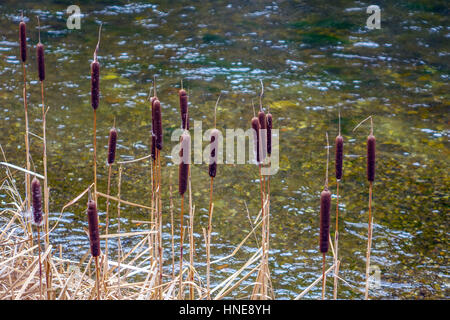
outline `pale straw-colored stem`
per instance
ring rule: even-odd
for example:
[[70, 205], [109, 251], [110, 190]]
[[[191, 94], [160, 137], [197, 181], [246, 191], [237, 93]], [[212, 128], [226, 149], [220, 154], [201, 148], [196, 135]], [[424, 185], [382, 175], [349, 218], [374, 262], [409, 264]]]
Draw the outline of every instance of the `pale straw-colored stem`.
[[372, 234], [373, 228], [372, 213], [372, 209], [371, 211], [372, 203], [372, 181], [370, 181], [369, 184], [369, 211], [368, 232], [368, 241], [367, 245], [366, 262], [366, 273], [365, 294], [365, 299], [368, 300], [369, 296], [369, 283], [370, 261], [371, 254]]

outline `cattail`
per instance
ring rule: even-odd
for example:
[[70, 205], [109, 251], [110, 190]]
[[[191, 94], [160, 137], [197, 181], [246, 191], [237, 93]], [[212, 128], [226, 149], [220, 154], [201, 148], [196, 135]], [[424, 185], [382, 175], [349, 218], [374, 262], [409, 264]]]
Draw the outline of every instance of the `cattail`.
[[108, 152], [108, 164], [113, 164], [115, 160], [116, 151], [117, 137], [117, 130], [114, 128], [113, 127], [110, 131], [109, 135]]
[[343, 158], [343, 137], [339, 134], [336, 138], [335, 143], [336, 150], [335, 151], [335, 171], [336, 179], [339, 180], [342, 178]]
[[34, 178], [31, 185], [32, 193], [33, 215], [33, 220], [36, 225], [40, 225], [42, 221], [42, 198], [41, 187], [40, 183], [38, 179]]
[[210, 149], [209, 170], [209, 176], [213, 178], [214, 177], [216, 176], [217, 164], [218, 150], [218, 146], [219, 132], [216, 128], [211, 131]]
[[183, 89], [182, 88], [179, 92], [180, 105], [180, 109], [182, 124], [182, 129], [187, 130], [189, 130], [189, 126], [188, 109], [188, 97], [186, 91]]
[[151, 141], [151, 156], [154, 161], [156, 158], [156, 139], [154, 131], [155, 123], [154, 125], [155, 114], [153, 105], [155, 100], [156, 100], [156, 97], [152, 97], [150, 98], [151, 106], [152, 118]]
[[156, 142], [156, 148], [160, 150], [162, 149], [163, 145], [162, 125], [162, 121], [161, 110], [160, 101], [156, 98], [153, 103], [153, 107], [152, 109], [154, 117], [154, 123], [153, 121], [154, 127], [154, 131]]
[[27, 57], [27, 53], [26, 30], [26, 25], [24, 21], [21, 21], [19, 25], [19, 31], [20, 49], [20, 53], [22, 62], [26, 62]]
[[265, 114], [261, 109], [258, 113], [258, 118], [260, 126], [260, 143], [259, 145], [261, 149], [261, 161], [263, 161], [266, 157], [267, 151], [266, 146], [267, 148], [267, 119]]
[[154, 161], [156, 158], [156, 138], [153, 132], [152, 133], [151, 150], [151, 156]]
[[44, 51], [44, 47], [42, 43], [38, 43], [36, 49], [37, 60], [38, 66], [38, 72], [40, 82], [45, 80], [45, 70]]
[[325, 187], [321, 194], [320, 213], [320, 253], [328, 253], [329, 243], [330, 219], [331, 194], [329, 190]]
[[179, 192], [181, 196], [186, 192], [187, 188], [188, 175], [189, 171], [190, 153], [191, 140], [189, 133], [186, 132], [181, 135], [181, 139], [180, 144], [181, 147], [179, 155], [180, 156], [179, 175]]
[[376, 140], [374, 135], [370, 134], [367, 139], [367, 177], [368, 181], [373, 182], [375, 177], [375, 161], [376, 153], [375, 155]]
[[98, 257], [100, 254], [100, 240], [99, 236], [98, 217], [97, 208], [96, 204], [94, 200], [89, 200], [88, 203], [88, 207], [87, 211], [88, 219], [89, 232], [90, 242], [91, 253], [93, 257]]
[[100, 95], [99, 88], [99, 84], [100, 66], [98, 61], [94, 60], [91, 64], [91, 104], [93, 109], [95, 110], [98, 108], [99, 104], [99, 93]]
[[259, 149], [260, 141], [260, 133], [259, 135], [260, 126], [258, 118], [254, 117], [253, 117], [251, 122], [252, 126], [252, 128], [254, 131], [254, 143], [255, 147], [256, 159], [257, 163], [260, 163], [260, 147]]
[[270, 157], [272, 150], [272, 125], [273, 127], [272, 120], [272, 116], [269, 111], [269, 113], [267, 115], [267, 152]]

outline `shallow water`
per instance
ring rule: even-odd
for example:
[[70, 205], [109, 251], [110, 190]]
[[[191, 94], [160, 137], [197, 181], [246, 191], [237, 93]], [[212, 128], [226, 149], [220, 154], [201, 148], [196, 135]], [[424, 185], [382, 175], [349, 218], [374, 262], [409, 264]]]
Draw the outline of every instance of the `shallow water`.
[[[381, 5], [381, 30], [370, 30], [365, 27], [368, 3], [357, 1], [253, 1], [249, 4], [237, 1], [193, 1], [141, 2], [115, 1], [79, 2], [83, 14], [80, 30], [67, 30], [65, 10], [73, 1], [7, 1], [0, 3], [0, 102], [1, 143], [9, 162], [25, 167], [22, 86], [22, 68], [19, 62], [18, 29], [21, 8], [26, 16], [29, 41], [28, 80], [31, 132], [41, 133], [40, 87], [37, 78], [34, 45], [37, 41], [36, 15], [40, 15], [42, 27], [41, 39], [46, 49], [46, 100], [50, 108], [48, 115], [48, 153], [52, 211], [57, 212], [92, 182], [92, 111], [90, 105], [90, 66], [100, 21], [104, 24], [99, 54], [101, 66], [101, 103], [98, 111], [99, 189], [106, 190], [106, 148], [108, 131], [115, 117], [119, 134], [118, 158], [125, 161], [149, 154], [150, 113], [146, 99], [153, 75], [158, 76], [158, 95], [162, 101], [165, 145], [163, 179], [165, 257], [170, 262], [169, 185], [172, 181], [176, 192], [177, 169], [170, 161], [171, 133], [179, 126], [178, 93], [181, 78], [189, 92], [191, 122], [202, 119], [204, 128], [213, 127], [214, 100], [222, 92], [217, 121], [218, 128], [248, 128], [252, 116], [251, 99], [257, 101], [260, 89], [259, 78], [265, 82], [264, 108], [270, 107], [275, 127], [280, 129], [280, 171], [271, 178], [271, 238], [270, 267], [276, 298], [292, 299], [321, 274], [321, 256], [318, 252], [319, 196], [323, 185], [326, 156], [325, 131], [332, 142], [338, 131], [338, 110], [341, 114], [342, 134], [345, 140], [344, 176], [340, 186], [340, 247], [341, 265], [339, 298], [363, 298], [367, 223], [368, 186], [365, 176], [365, 141], [369, 131], [368, 122], [352, 133], [356, 123], [373, 114], [377, 147], [377, 169], [373, 200], [374, 228], [372, 261], [381, 271], [381, 287], [370, 292], [373, 299], [449, 298], [448, 234], [449, 230], [449, 147], [448, 134], [450, 29], [447, 3], [443, 1], [397, 1]], [[257, 167], [250, 165], [220, 165], [215, 183], [213, 259], [230, 254], [251, 228], [247, 218], [246, 204], [252, 217], [257, 215], [259, 204], [259, 184]], [[88, 251], [88, 240], [83, 230], [86, 224], [84, 200], [65, 213], [51, 241], [63, 245], [66, 256], [78, 259]], [[207, 217], [209, 181], [206, 164], [192, 167], [192, 195], [196, 210], [196, 265], [203, 274], [205, 258], [202, 231]], [[150, 204], [150, 172], [148, 161], [124, 167], [121, 196], [128, 201]], [[243, 264], [258, 245], [251, 236], [239, 254], [212, 269], [214, 284], [223, 280]], [[121, 225], [126, 230], [144, 229], [131, 220], [147, 220], [150, 212], [123, 207]], [[36, 170], [42, 173], [41, 144], [37, 138], [31, 138], [31, 152]], [[330, 189], [335, 193], [334, 164], [330, 162]], [[175, 191], [174, 212], [177, 227], [180, 201]], [[317, 286], [306, 298], [319, 298], [321, 289]], [[248, 289], [235, 294], [235, 298], [248, 297]], [[124, 247], [129, 249], [136, 239], [125, 241]], [[114, 204], [112, 230], [116, 228]], [[328, 293], [330, 298], [332, 281], [328, 279]], [[115, 182], [111, 193], [118, 193]], [[2, 195], [2, 204], [9, 200]]]

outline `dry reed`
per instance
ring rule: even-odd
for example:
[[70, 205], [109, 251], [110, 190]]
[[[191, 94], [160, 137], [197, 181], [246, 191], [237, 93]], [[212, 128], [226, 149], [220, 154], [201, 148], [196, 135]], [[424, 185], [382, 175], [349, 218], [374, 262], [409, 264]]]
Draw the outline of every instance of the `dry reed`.
[[210, 290], [210, 250], [211, 242], [212, 224], [213, 202], [213, 193], [214, 179], [217, 173], [217, 163], [219, 148], [219, 132], [216, 128], [217, 111], [217, 107], [220, 99], [220, 94], [215, 104], [214, 113], [214, 128], [211, 132], [210, 137], [210, 147], [209, 160], [208, 173], [210, 177], [209, 209], [208, 210], [208, 224], [207, 229], [205, 233], [206, 247], [207, 271], [207, 299], [210, 300], [211, 299]]
[[95, 262], [96, 278], [97, 300], [101, 299], [100, 298], [100, 287], [99, 268], [98, 259], [100, 255], [100, 240], [98, 223], [98, 219], [97, 206], [95, 201], [90, 199], [88, 202], [87, 215], [88, 217], [89, 235], [91, 254], [93, 258], [94, 256]]
[[338, 276], [339, 272], [338, 253], [339, 228], [339, 222], [338, 224], [339, 218], [339, 190], [340, 182], [342, 178], [343, 162], [343, 144], [344, 140], [341, 134], [340, 113], [339, 111], [339, 131], [338, 135], [335, 140], [335, 173], [337, 189], [336, 194], [336, 214], [335, 237], [335, 259], [334, 263], [335, 267], [334, 274], [334, 280], [333, 299], [337, 300]]
[[320, 203], [320, 235], [319, 248], [321, 253], [323, 257], [322, 266], [322, 301], [325, 297], [325, 286], [326, 282], [325, 271], [325, 264], [326, 254], [329, 248], [330, 215], [331, 199], [331, 194], [328, 188], [328, 171], [329, 153], [329, 149], [328, 134], [326, 134], [327, 144], [327, 152], [326, 173], [324, 186], [324, 190], [321, 192]]
[[366, 121], [370, 119], [370, 133], [367, 139], [367, 168], [366, 166], [367, 179], [369, 182], [369, 192], [368, 209], [369, 213], [368, 228], [368, 235], [366, 257], [365, 284], [365, 291], [364, 296], [367, 301], [369, 297], [369, 279], [371, 250], [372, 240], [373, 225], [372, 210], [372, 203], [373, 183], [375, 178], [376, 144], [376, 140], [373, 134], [373, 117], [369, 116], [358, 124], [353, 130], [354, 131], [362, 125]]
[[[19, 24], [19, 32], [20, 54], [20, 58], [22, 62], [23, 74], [23, 98], [24, 102], [25, 122], [25, 138], [26, 160], [26, 168], [29, 172], [31, 167], [30, 160], [29, 137], [28, 109], [27, 98], [27, 92], [26, 88], [27, 84], [26, 77], [26, 71], [27, 49], [26, 28], [26, 24], [23, 20], [23, 12], [22, 14], [22, 20]], [[26, 185], [27, 211], [31, 210], [31, 197], [30, 180], [30, 176], [27, 172], [25, 175], [26, 179]]]
[[[45, 75], [45, 70], [44, 47], [41, 42], [40, 35], [40, 24], [39, 17], [37, 17], [39, 30], [39, 41], [37, 45], [36, 50], [38, 69], [38, 74], [41, 86], [42, 115], [42, 128], [43, 134], [42, 138], [43, 142], [43, 158], [44, 180], [44, 203], [45, 225], [45, 245], [47, 249], [49, 242], [49, 196], [48, 181], [47, 158], [46, 124], [46, 117], [48, 109], [45, 109], [44, 85]], [[46, 275], [47, 297], [50, 298], [51, 286], [52, 279], [51, 277], [50, 266], [47, 260], [46, 265]]]
[[[107, 195], [110, 195], [111, 182], [112, 166], [115, 161], [116, 152], [117, 138], [117, 131], [115, 127], [115, 120], [114, 123], [113, 128], [110, 129], [108, 143], [108, 155], [107, 159], [108, 169]], [[109, 232], [109, 212], [110, 202], [109, 197], [106, 201], [106, 205], [105, 232], [107, 236]], [[105, 255], [104, 276], [108, 271], [108, 238], [106, 238], [105, 243]]]
[[96, 47], [94, 51], [94, 59], [91, 65], [91, 105], [93, 109], [93, 163], [94, 185], [94, 202], [97, 198], [97, 161], [96, 134], [97, 114], [97, 110], [99, 106], [100, 94], [99, 80], [100, 78], [100, 65], [98, 61], [98, 52], [99, 48], [102, 26], [100, 24], [98, 36], [98, 41]]
[[191, 141], [190, 136], [188, 131], [186, 131], [181, 135], [180, 142], [180, 150], [179, 157], [180, 155], [179, 174], [179, 193], [181, 196], [180, 221], [180, 267], [179, 282], [180, 286], [179, 291], [179, 299], [181, 299], [183, 295], [182, 283], [183, 263], [183, 246], [184, 226], [183, 222], [184, 214], [184, 201], [185, 193], [187, 189], [187, 185], [189, 172], [190, 154], [190, 149]]

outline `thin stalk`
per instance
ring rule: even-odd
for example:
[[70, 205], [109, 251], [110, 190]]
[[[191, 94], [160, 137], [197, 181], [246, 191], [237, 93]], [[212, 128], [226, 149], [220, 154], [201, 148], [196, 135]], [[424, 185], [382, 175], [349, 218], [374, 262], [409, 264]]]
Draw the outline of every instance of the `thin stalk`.
[[40, 238], [40, 230], [39, 226], [37, 226], [38, 244], [38, 248], [39, 266], [39, 295], [41, 301], [42, 299], [42, 268], [41, 255]]
[[93, 197], [95, 202], [97, 202], [97, 187], [96, 160], [97, 157], [96, 152], [96, 121], [97, 123], [96, 116], [96, 109], [94, 109], [93, 126], [93, 163], [94, 183], [94, 193]]
[[[339, 210], [339, 189], [340, 179], [337, 179], [336, 204], [336, 216], [335, 237], [335, 249], [334, 262], [335, 266], [334, 275], [334, 279], [333, 300], [337, 300], [338, 277], [339, 270], [338, 255], [338, 249], [339, 232], [338, 228]], [[339, 122], [338, 131], [338, 136], [341, 136], [341, 117], [340, 108], [339, 110], [339, 114], [338, 118]], [[342, 175], [341, 173], [340, 176]]]
[[[41, 89], [42, 111], [42, 116], [43, 122], [42, 126], [43, 130], [43, 156], [44, 178], [44, 203], [45, 225], [45, 248], [47, 248], [49, 244], [49, 202], [48, 185], [47, 162], [47, 156], [46, 133], [46, 113], [44, 99], [44, 81], [41, 81]], [[47, 294], [47, 298], [50, 299], [51, 278], [50, 275], [50, 264], [47, 258], [46, 267], [46, 278]]]
[[[25, 118], [25, 138], [26, 158], [26, 162], [27, 170], [30, 171], [31, 166], [30, 162], [29, 141], [29, 134], [28, 111], [27, 97], [26, 84], [26, 67], [24, 62], [22, 63], [23, 69], [24, 86], [23, 91], [24, 106]], [[29, 211], [31, 210], [31, 181], [30, 176], [27, 172], [25, 176], [26, 178], [26, 188], [27, 206], [26, 210]], [[32, 232], [31, 221], [28, 221], [27, 226], [28, 232], [30, 236], [30, 246], [33, 246], [33, 236]]]
[[322, 268], [322, 300], [326, 299], [325, 298], [325, 288], [326, 278], [325, 269], [326, 255], [327, 254], [323, 253]]
[[158, 196], [159, 202], [158, 209], [159, 207], [158, 220], [158, 237], [159, 237], [158, 241], [159, 247], [158, 251], [159, 259], [159, 283], [160, 287], [159, 291], [160, 299], [162, 299], [162, 293], [163, 287], [162, 289], [163, 275], [163, 258], [162, 235], [162, 213], [161, 186], [161, 167], [160, 150], [157, 149], [158, 171]]
[[334, 282], [333, 299], [336, 300], [337, 298], [338, 278], [338, 249], [338, 242], [339, 236], [338, 227], [339, 207], [339, 185], [340, 181], [338, 179], [337, 181], [337, 190], [336, 211], [336, 216], [335, 237], [335, 257], [334, 262], [335, 266], [334, 277]]
[[[108, 272], [108, 237], [106, 237], [105, 242], [105, 264], [103, 273], [104, 277]], [[106, 217], [105, 234], [108, 235], [109, 233], [109, 209], [110, 203], [109, 198], [108, 199], [107, 197], [106, 210]], [[110, 163], [108, 166], [108, 174], [107, 193], [108, 197], [110, 196], [111, 175], [112, 171], [112, 166]], [[106, 288], [105, 279], [103, 279], [105, 289], [106, 291]]]
[[100, 300], [100, 284], [99, 269], [98, 256], [96, 256], [95, 259], [96, 278], [96, 280], [97, 296], [97, 300]]
[[214, 179], [215, 178], [211, 177], [210, 182], [210, 196], [209, 207], [208, 222], [207, 241], [206, 253], [207, 263], [207, 297], [209, 301], [211, 299], [210, 292], [210, 243], [212, 228], [212, 217], [213, 195], [213, 183]]
[[179, 298], [181, 301], [182, 297], [182, 282], [183, 254], [183, 234], [184, 230], [183, 228], [184, 200], [184, 193], [181, 198], [180, 218], [180, 266], [179, 285]]
[[365, 295], [365, 299], [368, 300], [369, 288], [369, 282], [370, 260], [371, 253], [372, 233], [372, 209], [371, 211], [372, 203], [372, 191], [373, 187], [372, 182], [371, 180], [369, 183], [369, 212], [368, 233], [368, 241], [366, 259], [366, 274]]
[[[328, 134], [326, 131], [327, 150], [327, 156], [326, 169], [326, 173], [324, 185], [325, 189], [328, 189], [328, 177], [329, 157], [329, 141]], [[323, 273], [322, 284], [322, 300], [324, 300], [325, 296], [325, 286], [326, 282], [325, 271], [325, 264], [326, 254], [324, 251], [323, 255], [322, 268]]]
[[[29, 133], [28, 110], [27, 98], [26, 83], [26, 67], [24, 62], [22, 63], [23, 69], [23, 79], [24, 83], [23, 94], [24, 103], [25, 119], [25, 125], [26, 133], [25, 137], [26, 159], [26, 167], [29, 172], [31, 167], [30, 161], [29, 140]], [[26, 175], [26, 184], [27, 206], [27, 210], [31, 210], [31, 187], [30, 176], [27, 172]]]
[[175, 257], [174, 238], [174, 226], [173, 207], [173, 197], [172, 190], [171, 175], [172, 171], [170, 171], [169, 178], [169, 189], [170, 205], [170, 209], [171, 229], [171, 239], [172, 259], [172, 281], [175, 277]]
[[119, 235], [118, 240], [118, 272], [117, 270], [118, 278], [118, 287], [119, 299], [121, 296], [121, 291], [120, 287], [121, 279], [120, 275], [121, 261], [121, 252], [122, 254], [121, 239], [120, 235], [121, 229], [121, 224], [120, 226], [121, 218], [120, 200], [121, 198], [121, 184], [122, 172], [122, 168], [121, 164], [119, 168], [118, 187], [118, 193], [117, 197], [119, 201], [117, 205], [118, 223], [118, 231], [117, 231]]
[[188, 170], [188, 174], [189, 206], [189, 256], [190, 260], [189, 277], [190, 282], [189, 286], [190, 300], [194, 300], [194, 288], [193, 284], [194, 280], [194, 270], [193, 272], [194, 262], [195, 245], [194, 240], [194, 210], [192, 204], [192, 199], [191, 176], [190, 167]]
[[266, 249], [266, 219], [264, 205], [264, 186], [262, 172], [262, 167], [260, 163], [259, 166], [260, 187], [261, 199], [261, 206], [262, 228], [262, 249], [261, 266], [261, 270], [262, 280], [261, 278], [262, 285], [260, 289], [262, 294], [266, 291], [266, 284], [265, 269]]
[[[152, 183], [152, 189], [151, 208], [151, 224], [153, 227], [154, 223], [155, 219], [154, 218], [155, 214], [155, 210], [156, 202], [155, 204], [156, 196], [155, 197], [156, 188], [155, 171], [156, 161], [152, 159], [151, 173]], [[151, 246], [150, 257], [150, 265], [154, 264], [153, 263], [153, 255], [154, 257], [153, 249], [153, 245]], [[154, 235], [149, 236], [151, 237], [152, 241], [153, 242]]]

